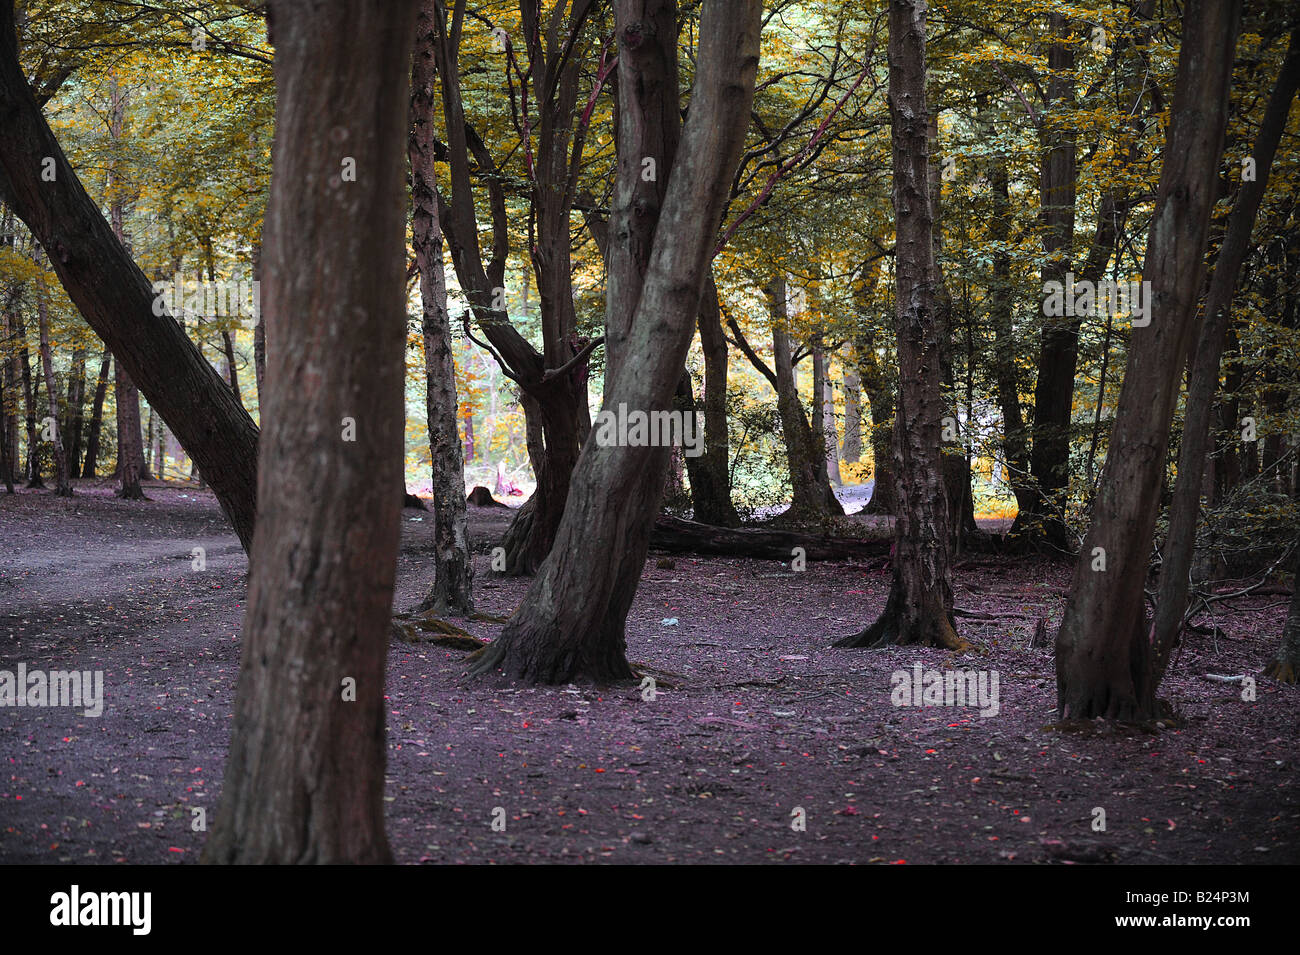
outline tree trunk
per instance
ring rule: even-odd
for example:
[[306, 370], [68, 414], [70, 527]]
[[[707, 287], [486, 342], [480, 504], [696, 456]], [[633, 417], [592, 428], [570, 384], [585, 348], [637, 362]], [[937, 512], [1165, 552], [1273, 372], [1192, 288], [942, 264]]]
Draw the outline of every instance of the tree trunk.
[[883, 614], [867, 628], [836, 643], [841, 647], [875, 647], [893, 644], [916, 644], [960, 650], [967, 646], [956, 634], [949, 570], [949, 527], [941, 461], [941, 420], [943, 413], [941, 354], [946, 335], [935, 302], [938, 273], [934, 259], [928, 161], [928, 112], [926, 104], [926, 24], [924, 0], [895, 0], [889, 7], [889, 92], [896, 228], [896, 307], [899, 395], [893, 438], [894, 485], [898, 503], [892, 585]]
[[440, 617], [448, 613], [469, 614], [473, 609], [472, 589], [473, 569], [467, 534], [464, 468], [458, 425], [457, 402], [443, 252], [443, 238], [438, 217], [434, 163], [435, 111], [435, 25], [429, 5], [423, 6], [418, 17], [411, 83], [411, 129], [407, 145], [412, 174], [413, 242], [419, 271], [422, 302], [422, 328], [426, 376], [426, 410], [430, 444], [435, 530], [435, 581], [417, 610], [431, 610]]
[[16, 306], [10, 314], [18, 349], [25, 414], [27, 463], [25, 473], [27, 480], [26, 487], [32, 489], [45, 487], [41, 472], [37, 401], [37, 383], [34, 383], [26, 326], [20, 310]]
[[[660, 151], [675, 137], [653, 125], [678, 123], [675, 3], [658, 0], [615, 0], [615, 31], [619, 41], [618, 182], [610, 238], [610, 270], [606, 308], [607, 333], [615, 343], [613, 363], [607, 363], [604, 410], [612, 413], [621, 406], [644, 412], [668, 411], [684, 365], [722, 212], [748, 123], [758, 59], [761, 4], [755, 0], [710, 1], [703, 7], [696, 75], [690, 109], [676, 157], [643, 150], [652, 144]], [[516, 614], [472, 670], [481, 674], [499, 669], [507, 676], [532, 682], [609, 681], [632, 677], [625, 655], [625, 620], [643, 570], [650, 534], [663, 490], [670, 447], [621, 445], [603, 442], [594, 428], [575, 470], [555, 544]], [[651, 229], [620, 227], [619, 202], [636, 195], [645, 157], [652, 159], [667, 188], [661, 203], [642, 207]], [[626, 273], [645, 267], [643, 279]]]
[[[384, 829], [385, 673], [400, 525], [404, 414], [405, 144], [408, 114], [408, 65], [414, 32], [414, 0], [273, 2], [277, 120], [272, 185], [266, 220], [267, 425], [258, 490], [263, 507], [255, 540], [232, 737], [219, 814], [202, 858], [215, 863], [380, 863], [392, 861]], [[355, 182], [340, 178], [344, 159], [355, 160]]]
[[1159, 715], [1143, 595], [1166, 463], [1169, 430], [1187, 350], [1194, 333], [1197, 301], [1202, 285], [1208, 221], [1215, 200], [1240, 8], [1240, 0], [1190, 0], [1184, 11], [1184, 29], [1168, 138], [1142, 278], [1150, 283], [1150, 325], [1134, 329], [1113, 431], [1094, 509], [1094, 520], [1081, 551], [1056, 643], [1058, 706], [1061, 719], [1107, 718], [1138, 721]]
[[[772, 320], [775, 385], [792, 492], [792, 504], [787, 516], [799, 521], [813, 521], [844, 513], [833, 491], [826, 472], [824, 446], [820, 448], [798, 394], [788, 326], [787, 286], [784, 275], [777, 275], [764, 290]], [[814, 415], [819, 412], [819, 403], [814, 396]]]
[[107, 393], [109, 373], [112, 362], [111, 352], [106, 347], [102, 354], [92, 406], [92, 411], [87, 428], [86, 451], [81, 478], [96, 478], [100, 440], [103, 423], [103, 407]]
[[845, 363], [843, 385], [845, 409], [843, 459], [848, 463], [858, 463], [862, 453], [861, 410], [861, 383], [856, 367], [857, 357], [854, 353], [849, 361]]
[[[134, 263], [80, 183], [41, 114], [17, 60], [12, 0], [0, 0], [0, 124], [6, 131], [0, 138], [0, 197], [11, 205], [46, 251], [66, 291], [88, 323], [122, 362], [125, 370], [203, 468], [222, 507], [246, 548], [251, 544], [256, 502], [256, 427], [174, 318], [155, 315], [152, 284]], [[41, 180], [42, 156], [54, 159], [54, 182]]]
[[871, 417], [870, 440], [873, 463], [873, 493], [863, 513], [879, 515], [892, 515], [897, 513], [897, 501], [892, 460], [892, 437], [894, 426], [896, 383], [875, 351], [874, 336], [867, 336], [859, 353], [859, 366], [862, 385], [867, 398]]
[[138, 392], [119, 362], [115, 360], [115, 397], [117, 432], [117, 456], [116, 475], [120, 484], [116, 497], [130, 500], [145, 500], [140, 483], [142, 476], [140, 464], [143, 457]]
[[66, 411], [62, 433], [67, 445], [66, 451], [69, 474], [73, 477], [79, 475], [81, 463], [81, 433], [84, 422], [85, 382], [86, 362], [86, 347], [78, 343], [74, 346], [72, 366], [67, 388]]
[[59, 409], [57, 383], [53, 373], [49, 328], [48, 309], [43, 293], [38, 293], [37, 308], [41, 358], [47, 393], [48, 407], [47, 421], [49, 426], [55, 468], [56, 496], [71, 497], [73, 493], [69, 480], [68, 462], [63, 445], [59, 421]]
[[1281, 644], [1276, 657], [1264, 668], [1263, 674], [1280, 682], [1295, 685], [1300, 678], [1300, 559], [1297, 559], [1296, 579], [1294, 584], [1287, 618], [1284, 625]]
[[728, 346], [722, 327], [718, 291], [710, 269], [701, 297], [698, 320], [698, 326], [704, 360], [704, 454], [687, 460], [694, 516], [697, 522], [724, 527], [738, 527], [742, 522], [731, 499], [730, 460], [727, 409], [728, 367]]
[[1227, 232], [1216, 259], [1189, 381], [1178, 464], [1177, 479], [1169, 514], [1169, 527], [1164, 544], [1155, 625], [1155, 655], [1156, 683], [1160, 679], [1183, 624], [1209, 445], [1209, 426], [1214, 397], [1220, 381], [1220, 364], [1237, 278], [1248, 251], [1257, 213], [1269, 180], [1272, 162], [1300, 81], [1300, 29], [1291, 33], [1290, 45], [1264, 114], [1251, 155], [1256, 161], [1256, 180], [1242, 183], [1229, 218]]
[[814, 413], [819, 423], [817, 431], [817, 446], [824, 448], [824, 465], [829, 482], [834, 486], [840, 486], [842, 482], [839, 466], [838, 437], [834, 411], [833, 387], [830, 379], [827, 357], [820, 344], [820, 335], [813, 350], [814, 373], [813, 377]]
[[[0, 366], [0, 476], [4, 480], [7, 493], [14, 494], [14, 483], [17, 478], [18, 444], [18, 425], [17, 368], [13, 348], [6, 348]], [[0, 332], [5, 342], [11, 342], [14, 335], [8, 309], [0, 310]]]

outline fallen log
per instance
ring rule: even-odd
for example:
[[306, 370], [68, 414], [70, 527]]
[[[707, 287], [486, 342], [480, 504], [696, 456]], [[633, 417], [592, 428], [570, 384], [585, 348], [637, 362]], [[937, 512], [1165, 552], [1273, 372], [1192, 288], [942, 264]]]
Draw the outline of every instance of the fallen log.
[[667, 515], [660, 515], [656, 520], [651, 541], [651, 548], [677, 553], [692, 553], [725, 556], [735, 556], [790, 561], [796, 548], [802, 548], [806, 560], [833, 561], [859, 558], [889, 556], [893, 538], [877, 540], [824, 536], [790, 531], [761, 528], [726, 528], [703, 524]]

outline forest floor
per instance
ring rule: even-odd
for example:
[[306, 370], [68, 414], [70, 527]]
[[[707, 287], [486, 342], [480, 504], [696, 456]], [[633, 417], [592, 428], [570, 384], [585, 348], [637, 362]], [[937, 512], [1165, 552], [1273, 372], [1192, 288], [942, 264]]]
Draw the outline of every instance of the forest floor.
[[[462, 679], [465, 651], [393, 642], [388, 665], [388, 833], [398, 862], [1170, 863], [1292, 863], [1300, 861], [1300, 787], [1296, 775], [1300, 690], [1258, 677], [1257, 699], [1245, 702], [1239, 685], [1207, 681], [1204, 674], [1257, 674], [1278, 645], [1286, 598], [1242, 599], [1217, 619], [1222, 635], [1187, 635], [1161, 691], [1183, 717], [1182, 726], [1151, 733], [1110, 727], [1089, 735], [1053, 730], [1055, 687], [1051, 650], [1027, 645], [1037, 618], [1058, 622], [1071, 568], [1041, 559], [959, 558], [955, 571], [957, 605], [995, 618], [957, 621], [984, 652], [959, 658], [935, 649], [836, 650], [830, 642], [868, 622], [884, 605], [890, 574], [882, 567], [810, 563], [803, 573], [771, 561], [678, 556], [666, 567], [652, 553], [628, 621], [629, 658], [658, 682], [653, 701], [637, 686], [540, 688]], [[70, 708], [0, 708], [0, 862], [196, 862], [205, 834], [191, 830], [192, 807], [215, 817], [229, 735], [245, 589], [246, 560], [209, 492], [182, 485], [147, 485], [148, 503], [118, 502], [108, 482], [80, 482], [71, 500], [34, 490], [0, 497], [0, 668], [103, 670], [106, 703], [99, 719]], [[917, 665], [998, 673], [998, 709], [891, 706], [891, 675]], [[501, 617], [513, 612], [528, 584], [491, 573], [489, 552], [511, 512], [470, 507], [480, 610]], [[418, 601], [431, 581], [432, 515], [406, 510], [395, 606], [402, 611]], [[479, 638], [495, 637], [500, 624], [456, 620]], [[191, 569], [195, 547], [205, 548], [206, 571]]]

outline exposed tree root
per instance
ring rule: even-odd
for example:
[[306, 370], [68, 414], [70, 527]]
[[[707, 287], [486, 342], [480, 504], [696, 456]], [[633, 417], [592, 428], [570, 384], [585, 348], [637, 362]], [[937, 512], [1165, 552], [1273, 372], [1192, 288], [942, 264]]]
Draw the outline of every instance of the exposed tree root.
[[466, 631], [448, 622], [427, 614], [413, 613], [395, 615], [392, 626], [392, 636], [400, 642], [418, 644], [427, 643], [455, 649], [479, 651], [486, 648], [485, 643]]
[[1294, 662], [1281, 657], [1277, 657], [1264, 667], [1262, 675], [1269, 678], [1288, 685], [1295, 685], [1298, 680], [1297, 666]]

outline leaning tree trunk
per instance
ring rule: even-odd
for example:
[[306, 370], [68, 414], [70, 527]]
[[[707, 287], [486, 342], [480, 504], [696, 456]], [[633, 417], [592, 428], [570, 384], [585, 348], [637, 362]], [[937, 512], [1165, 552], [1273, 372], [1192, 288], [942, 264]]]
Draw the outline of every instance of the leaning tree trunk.
[[926, 25], [924, 0], [894, 0], [889, 7], [889, 96], [894, 183], [893, 200], [896, 222], [896, 311], [899, 390], [892, 449], [897, 512], [892, 584], [884, 611], [869, 627], [837, 642], [838, 647], [875, 647], [893, 644], [915, 644], [961, 649], [967, 646], [956, 634], [949, 570], [949, 520], [941, 466], [941, 419], [944, 413], [940, 357], [947, 333], [936, 310], [936, 283], [928, 166], [928, 113], [926, 103]]
[[426, 374], [426, 409], [430, 443], [435, 531], [435, 579], [432, 587], [417, 609], [466, 614], [473, 610], [472, 589], [473, 567], [468, 542], [464, 466], [458, 427], [457, 402], [443, 252], [443, 238], [438, 217], [435, 180], [435, 25], [427, 4], [418, 16], [412, 73], [411, 120], [408, 149], [412, 174], [413, 240], [420, 277], [422, 304], [422, 328]]
[[[408, 110], [407, 68], [414, 34], [415, 0], [286, 0], [272, 5], [277, 97], [272, 186], [266, 221], [264, 308], [267, 338], [266, 421], [259, 491], [262, 508], [255, 538], [231, 746], [216, 824], [204, 852], [204, 861], [222, 863], [378, 863], [392, 861], [384, 829], [385, 718], [384, 681], [400, 526], [399, 486], [403, 465], [405, 139]], [[355, 164], [355, 182], [340, 177], [345, 164]]]
[[[0, 157], [0, 196], [23, 220], [44, 249], [70, 298], [203, 470], [229, 520], [246, 548], [251, 545], [256, 502], [257, 427], [173, 317], [155, 315], [152, 285], [114, 235], [95, 203], [89, 198], [44, 119], [17, 60], [13, 1], [0, 0]], [[42, 178], [43, 158], [53, 159], [54, 181]]]
[[[709, 0], [703, 8], [696, 77], [689, 114], [675, 157], [666, 153], [676, 136], [663, 126], [678, 124], [676, 4], [659, 0], [616, 0], [614, 10], [619, 49], [618, 172], [611, 223], [606, 315], [608, 351], [604, 409], [612, 413], [622, 405], [642, 412], [669, 411], [688, 349], [724, 203], [733, 178], [750, 113], [758, 58], [761, 5], [757, 0]], [[604, 445], [597, 427], [588, 438], [574, 474], [555, 544], [515, 615], [473, 669], [480, 674], [500, 669], [505, 675], [533, 682], [606, 681], [632, 677], [625, 655], [625, 619], [641, 575], [669, 461], [670, 447]], [[652, 158], [659, 172], [656, 191], [643, 189], [643, 158]]]
[[103, 407], [107, 393], [109, 373], [112, 362], [111, 353], [106, 347], [103, 352], [92, 404], [91, 416], [87, 424], [86, 451], [81, 474], [81, 478], [96, 478], [100, 440], [103, 423]]
[[130, 500], [145, 500], [140, 482], [142, 476], [140, 465], [143, 455], [138, 392], [121, 366], [120, 361], [115, 361], [115, 397], [117, 432], [117, 474], [120, 484], [116, 497]]
[[48, 402], [48, 420], [51, 434], [50, 440], [55, 466], [56, 496], [71, 497], [73, 493], [69, 480], [68, 462], [63, 443], [59, 420], [58, 394], [57, 383], [53, 373], [49, 327], [48, 308], [43, 293], [39, 293], [37, 307], [41, 358]]
[[1196, 308], [1205, 269], [1204, 259], [1209, 218], [1216, 196], [1240, 7], [1240, 0], [1189, 0], [1184, 13], [1184, 27], [1169, 132], [1143, 273], [1151, 288], [1150, 325], [1134, 329], [1107, 457], [1094, 507], [1094, 521], [1083, 544], [1056, 643], [1058, 708], [1061, 719], [1150, 719], [1159, 715], [1144, 597], [1172, 418], [1187, 350], [1195, 329]]
[[1199, 517], [1203, 475], [1209, 447], [1209, 422], [1220, 377], [1220, 365], [1237, 277], [1248, 250], [1256, 216], [1268, 182], [1272, 164], [1300, 79], [1300, 29], [1291, 33], [1290, 46], [1266, 108], [1251, 154], [1256, 163], [1256, 180], [1242, 183], [1219, 251], [1204, 308], [1204, 317], [1188, 386], [1175, 489], [1169, 515], [1169, 526], [1163, 551], [1155, 626], [1157, 683], [1182, 628]]

